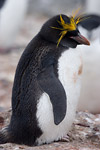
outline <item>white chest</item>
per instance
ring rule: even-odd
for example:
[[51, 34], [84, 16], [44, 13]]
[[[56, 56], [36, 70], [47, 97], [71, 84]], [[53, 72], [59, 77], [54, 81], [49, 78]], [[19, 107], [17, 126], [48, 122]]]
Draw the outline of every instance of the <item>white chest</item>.
[[78, 100], [80, 91], [80, 77], [82, 70], [82, 61], [80, 51], [81, 50], [72, 49], [65, 51], [60, 58], [58, 62], [58, 69], [59, 79], [64, 87], [67, 97], [67, 110], [66, 115], [64, 119], [59, 125], [55, 125], [54, 123], [54, 119], [53, 114], [52, 105], [50, 101], [50, 99], [47, 93], [43, 93], [43, 94], [39, 101], [38, 105], [37, 114], [36, 114], [38, 119], [39, 125], [39, 126], [43, 132], [43, 135], [38, 139], [37, 140], [39, 144], [46, 143], [44, 142], [49, 143], [53, 141], [55, 141], [61, 138], [68, 132], [70, 128], [72, 123], [75, 116], [75, 113]]

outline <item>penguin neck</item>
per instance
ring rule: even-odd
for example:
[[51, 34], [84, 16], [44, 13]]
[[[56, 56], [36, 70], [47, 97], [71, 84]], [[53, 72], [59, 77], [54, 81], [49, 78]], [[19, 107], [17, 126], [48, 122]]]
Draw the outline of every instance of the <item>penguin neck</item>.
[[39, 68], [43, 69], [49, 66], [50, 65], [54, 65], [55, 68], [57, 68], [58, 60], [61, 55], [64, 51], [70, 49], [67, 47], [65, 47], [59, 44], [58, 48], [57, 45], [57, 44], [44, 39], [44, 38], [39, 35], [38, 36], [39, 39], [40, 37], [39, 41], [41, 41], [41, 46], [39, 47], [41, 47], [39, 52], [40, 54], [40, 59], [38, 60], [40, 60], [39, 64], [41, 64], [41, 67]]

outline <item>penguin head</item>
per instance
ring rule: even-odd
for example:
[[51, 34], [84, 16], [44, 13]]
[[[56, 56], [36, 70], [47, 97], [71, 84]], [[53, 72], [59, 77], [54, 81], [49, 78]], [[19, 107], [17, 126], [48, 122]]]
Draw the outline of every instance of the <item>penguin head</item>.
[[48, 20], [43, 26], [40, 31], [40, 35], [46, 40], [50, 42], [52, 42], [56, 44], [58, 48], [59, 45], [65, 47], [70, 47], [74, 48], [79, 44], [81, 44], [90, 45], [89, 41], [83, 36], [80, 33], [77, 27], [77, 25], [82, 19], [81, 17], [77, 17], [75, 18], [71, 16], [72, 17], [69, 17], [65, 15], [61, 14], [63, 15], [58, 15]]

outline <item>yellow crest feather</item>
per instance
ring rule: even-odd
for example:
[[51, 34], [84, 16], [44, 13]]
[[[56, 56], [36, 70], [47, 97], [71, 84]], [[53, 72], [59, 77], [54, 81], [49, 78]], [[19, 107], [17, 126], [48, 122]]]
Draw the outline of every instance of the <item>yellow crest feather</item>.
[[59, 44], [63, 37], [66, 35], [67, 31], [61, 31], [60, 35], [61, 35], [57, 42], [57, 48]]
[[56, 21], [62, 26], [62, 28], [52, 27], [51, 28], [59, 30], [61, 30], [60, 35], [61, 35], [57, 42], [57, 48], [59, 44], [62, 39], [67, 33], [69, 31], [77, 30], [76, 29], [76, 27], [78, 23], [86, 19], [87, 18], [82, 15], [76, 16], [78, 14], [79, 10], [80, 9], [76, 10], [74, 14], [70, 17], [70, 23], [65, 23], [65, 22], [62, 17], [62, 15], [60, 15], [60, 21]]

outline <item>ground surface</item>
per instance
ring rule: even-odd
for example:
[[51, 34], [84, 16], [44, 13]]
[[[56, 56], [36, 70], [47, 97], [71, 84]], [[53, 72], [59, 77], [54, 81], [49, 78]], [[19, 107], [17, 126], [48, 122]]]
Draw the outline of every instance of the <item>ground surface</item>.
[[[49, 144], [44, 145], [35, 147], [30, 147], [21, 145], [13, 144], [10, 143], [6, 144], [0, 145], [0, 150], [34, 150], [42, 150], [40, 149], [47, 150], [100, 150], [100, 114], [96, 115], [93, 115], [89, 113], [85, 112], [77, 112], [76, 118], [71, 130], [62, 141], [56, 142]], [[9, 111], [7, 111], [0, 113], [0, 129], [1, 129], [9, 123], [10, 118], [11, 114], [11, 110]]]

